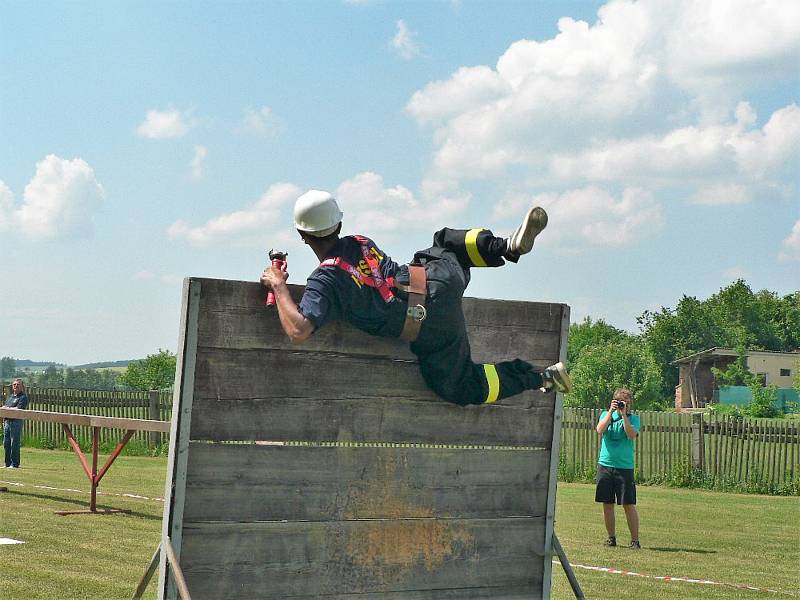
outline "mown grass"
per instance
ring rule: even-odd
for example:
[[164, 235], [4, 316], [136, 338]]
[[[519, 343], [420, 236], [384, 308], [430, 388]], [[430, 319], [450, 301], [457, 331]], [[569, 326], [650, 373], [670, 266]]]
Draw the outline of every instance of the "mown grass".
[[[731, 587], [656, 580], [575, 569], [586, 598], [653, 599], [791, 598], [800, 596], [800, 499], [793, 497], [772, 497], [653, 486], [638, 486], [638, 507], [641, 521], [640, 536], [643, 549], [635, 552], [625, 547], [630, 539], [621, 509], [617, 509], [617, 537], [623, 547], [606, 548], [602, 545], [606, 535], [600, 506], [594, 502], [594, 485], [574, 484], [559, 484], [555, 530], [571, 562], [585, 565], [609, 567], [657, 576], [677, 576], [777, 590], [785, 593], [758, 592]], [[569, 585], [559, 566], [554, 566], [553, 598], [572, 598]]]
[[[99, 485], [98, 508], [115, 508], [131, 510], [131, 514], [57, 516], [55, 510], [81, 510], [89, 507], [89, 482], [74, 453], [22, 448], [22, 468], [17, 470], [0, 469], [0, 486], [7, 487], [9, 492], [0, 493], [0, 536], [25, 541], [19, 545], [0, 545], [0, 598], [20, 600], [59, 599], [65, 600], [80, 599], [114, 600], [130, 597], [159, 543], [163, 502], [109, 495], [115, 493], [160, 498], [164, 493], [166, 458], [119, 457]], [[146, 598], [155, 598], [155, 586], [151, 585]], [[104, 464], [106, 456], [101, 456], [100, 465]]]
[[[594, 485], [561, 482], [558, 489], [556, 532], [572, 563], [616, 568], [654, 575], [683, 576], [778, 590], [784, 593], [756, 592], [732, 587], [661, 581], [575, 569], [587, 598], [612, 599], [734, 599], [789, 598], [800, 589], [800, 499], [645, 486], [639, 486], [642, 550], [637, 552], [621, 547], [610, 549], [602, 546], [605, 535], [600, 508], [593, 500]], [[162, 457], [120, 457], [100, 484], [99, 507], [128, 508], [131, 514], [56, 516], [52, 511], [87, 508], [89, 483], [73, 453], [23, 448], [22, 470], [0, 470], [0, 483], [10, 491], [0, 494], [0, 536], [26, 541], [21, 545], [0, 545], [0, 598], [12, 600], [67, 599], [112, 600], [129, 598], [160, 540], [162, 502], [108, 495], [129, 493], [152, 498], [163, 496], [166, 459]], [[574, 598], [559, 565], [553, 565], [553, 598], [559, 600]], [[618, 535], [621, 543], [627, 544], [627, 527], [619, 510]], [[145, 598], [156, 598], [152, 582]]]

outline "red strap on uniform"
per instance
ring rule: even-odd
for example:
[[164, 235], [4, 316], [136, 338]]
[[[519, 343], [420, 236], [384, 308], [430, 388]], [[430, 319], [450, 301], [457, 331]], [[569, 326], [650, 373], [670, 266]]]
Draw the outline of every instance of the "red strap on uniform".
[[365, 275], [359, 270], [344, 260], [340, 257], [330, 258], [326, 259], [320, 263], [320, 267], [330, 266], [334, 266], [343, 270], [363, 284], [376, 289], [380, 294], [384, 302], [388, 303], [394, 299], [394, 295], [390, 288], [395, 286], [395, 282], [393, 277], [385, 278], [380, 269], [380, 264], [370, 251], [368, 240], [361, 236], [351, 236], [360, 243], [362, 250], [362, 254], [371, 272], [370, 276]]

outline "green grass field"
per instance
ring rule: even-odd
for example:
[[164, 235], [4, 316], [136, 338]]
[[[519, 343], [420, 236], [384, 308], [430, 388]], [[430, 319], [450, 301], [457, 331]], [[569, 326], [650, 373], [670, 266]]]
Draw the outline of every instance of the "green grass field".
[[[556, 531], [572, 563], [598, 567], [609, 567], [655, 576], [680, 576], [775, 590], [781, 593], [738, 589], [730, 585], [708, 585], [611, 574], [575, 568], [587, 598], [648, 600], [659, 599], [800, 598], [800, 499], [796, 497], [774, 497], [643, 486], [639, 488], [642, 551], [635, 552], [623, 547], [608, 549], [602, 546], [605, 534], [599, 507], [593, 501], [594, 486], [583, 484], [559, 484]], [[159, 542], [163, 503], [154, 499], [163, 495], [166, 458], [120, 457], [100, 484], [99, 506], [130, 509], [131, 514], [56, 516], [53, 511], [85, 508], [88, 504], [88, 482], [73, 453], [23, 448], [22, 470], [0, 470], [0, 484], [10, 490], [0, 494], [0, 536], [26, 541], [20, 545], [0, 545], [0, 597], [4, 600], [67, 599], [115, 600], [129, 598]], [[553, 566], [553, 598], [567, 600], [573, 597], [559, 564]], [[626, 545], [628, 532], [620, 510], [617, 537]], [[109, 494], [134, 494], [152, 499], [131, 498]], [[155, 598], [153, 582], [145, 598]]]

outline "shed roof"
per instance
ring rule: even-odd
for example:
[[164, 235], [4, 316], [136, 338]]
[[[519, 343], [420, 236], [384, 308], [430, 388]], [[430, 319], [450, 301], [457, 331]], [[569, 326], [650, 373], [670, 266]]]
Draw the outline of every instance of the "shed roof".
[[[738, 356], [738, 351], [734, 349], [719, 347], [715, 347], [688, 355], [671, 362], [670, 365], [678, 365], [706, 358]], [[796, 350], [792, 352], [781, 352], [761, 350], [747, 350], [747, 355], [768, 355], [790, 357], [800, 357], [800, 350]]]

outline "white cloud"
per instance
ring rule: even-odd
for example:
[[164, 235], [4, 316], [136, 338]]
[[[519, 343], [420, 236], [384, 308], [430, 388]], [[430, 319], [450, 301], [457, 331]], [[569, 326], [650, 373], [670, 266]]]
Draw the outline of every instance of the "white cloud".
[[762, 129], [750, 128], [757, 118], [748, 103], [741, 103], [736, 109], [736, 122], [701, 127], [689, 126], [670, 131], [662, 136], [651, 135], [619, 140], [605, 140], [596, 147], [571, 154], [563, 153], [554, 156], [550, 163], [551, 173], [563, 179], [585, 178], [592, 180], [636, 179], [651, 178], [659, 181], [684, 180], [688, 178], [711, 179], [722, 177], [742, 176], [751, 182], [756, 182], [793, 164], [800, 155], [800, 108], [793, 104], [776, 111]]
[[[732, 3], [725, 0], [662, 2], [658, 0], [613, 0], [599, 9], [594, 25], [564, 16], [558, 23], [558, 34], [548, 40], [519, 40], [510, 45], [494, 66], [481, 65], [458, 68], [447, 80], [430, 82], [411, 96], [405, 109], [423, 126], [432, 127], [434, 154], [428, 180], [448, 179], [461, 186], [464, 180], [483, 179], [498, 185], [574, 186], [576, 182], [613, 182], [629, 187], [686, 184], [707, 188], [696, 193], [696, 200], [708, 201], [726, 185], [737, 184], [737, 202], [757, 195], [753, 186], [779, 187], [774, 180], [794, 165], [800, 148], [800, 110], [794, 103], [774, 112], [763, 127], [742, 95], [785, 80], [787, 73], [796, 72], [800, 38], [795, 32], [800, 24], [800, 3], [747, 0]], [[755, 76], [742, 77], [742, 64]], [[746, 40], [739, 45], [739, 26]]]
[[[420, 201], [407, 186], [397, 185], [389, 188], [381, 175], [371, 172], [362, 172], [343, 182], [332, 191], [344, 214], [344, 228], [350, 232], [369, 231], [388, 235], [420, 231], [429, 232], [445, 223], [453, 224], [453, 219], [464, 212], [469, 205], [470, 195], [457, 190], [444, 187], [427, 187]], [[219, 215], [198, 226], [194, 226], [183, 220], [176, 221], [166, 230], [171, 239], [184, 240], [197, 245], [206, 245], [217, 242], [239, 245], [249, 245], [263, 242], [265, 237], [283, 241], [296, 239], [295, 232], [291, 229], [293, 203], [303, 190], [291, 183], [273, 184], [256, 203], [246, 208]]]
[[407, 110], [421, 122], [438, 121], [485, 106], [508, 95], [511, 91], [510, 84], [495, 71], [487, 66], [460, 67], [449, 80], [429, 83], [420, 91], [415, 92], [407, 106]]
[[340, 184], [334, 193], [344, 213], [348, 230], [361, 231], [378, 231], [385, 232], [399, 229], [403, 223], [408, 222], [408, 215], [416, 213], [419, 205], [412, 192], [407, 188], [400, 185], [386, 189], [382, 176], [371, 172], [363, 172]]
[[204, 162], [208, 153], [207, 147], [200, 145], [196, 145], [194, 148], [194, 154], [191, 162], [192, 176], [195, 179], [201, 179], [204, 171]]
[[200, 226], [192, 226], [185, 221], [179, 220], [170, 225], [167, 232], [170, 239], [183, 239], [197, 245], [205, 245], [217, 242], [221, 242], [233, 245], [243, 245], [262, 242], [272, 227], [284, 228], [284, 214], [288, 205], [290, 211], [294, 201], [301, 192], [300, 188], [290, 183], [278, 183], [270, 186], [256, 203], [247, 208], [215, 217]]
[[470, 200], [470, 195], [453, 188], [443, 186], [424, 188], [422, 198], [418, 198], [405, 186], [386, 187], [383, 177], [373, 172], [362, 172], [338, 186], [335, 193], [345, 215], [345, 227], [351, 231], [374, 231], [387, 234], [417, 231], [428, 232], [440, 228], [444, 222], [453, 225], [455, 219], [467, 210]]
[[655, 235], [662, 229], [664, 222], [662, 206], [656, 201], [651, 192], [638, 188], [628, 188], [623, 191], [621, 198], [617, 199], [606, 190], [592, 186], [559, 193], [539, 194], [532, 198], [521, 194], [507, 198], [496, 206], [494, 216], [497, 220], [519, 215], [531, 205], [540, 205], [546, 209], [551, 220], [557, 221], [560, 227], [547, 229], [545, 239], [573, 241], [579, 239], [593, 245], [626, 245]]
[[14, 207], [14, 197], [13, 193], [4, 182], [0, 179], [0, 232], [10, 229], [13, 221]]
[[406, 60], [410, 60], [419, 56], [420, 52], [419, 46], [416, 40], [416, 34], [410, 30], [404, 20], [401, 19], [396, 22], [396, 34], [389, 44], [398, 54], [402, 58]]
[[800, 24], [800, 3], [777, 0], [715, 0], [711, 1], [685, 1], [678, 3], [672, 19], [666, 23], [664, 62], [676, 84], [690, 91], [702, 105], [702, 109], [712, 115], [720, 99], [734, 99], [748, 89], [796, 73], [798, 57], [800, 53], [800, 38], [797, 34]]
[[780, 261], [800, 261], [800, 219], [794, 223], [794, 224], [788, 237], [782, 241], [782, 249], [778, 257]]
[[105, 192], [95, 177], [93, 169], [83, 160], [78, 158], [67, 160], [54, 155], [49, 155], [36, 165], [36, 173], [24, 189], [22, 205], [14, 207], [13, 194], [4, 183], [0, 180], [0, 231], [17, 227], [29, 238], [51, 239], [88, 236], [92, 232], [94, 215], [101, 205]]
[[749, 187], [734, 183], [728, 184], [723, 183], [700, 188], [691, 199], [694, 203], [712, 206], [746, 204], [752, 200], [752, 195]]
[[743, 267], [737, 265], [729, 268], [723, 271], [723, 277], [727, 280], [733, 281], [741, 279], [747, 279], [749, 276], [749, 272]]
[[265, 137], [271, 137], [277, 134], [279, 129], [279, 123], [271, 108], [267, 106], [263, 106], [257, 109], [251, 108], [246, 108], [241, 124], [236, 128], [237, 133]]
[[174, 108], [171, 108], [163, 111], [155, 110], [148, 110], [144, 120], [137, 128], [137, 134], [141, 137], [152, 139], [160, 139], [180, 137], [185, 135], [189, 132], [191, 125], [188, 115]]

